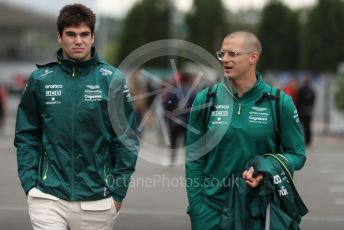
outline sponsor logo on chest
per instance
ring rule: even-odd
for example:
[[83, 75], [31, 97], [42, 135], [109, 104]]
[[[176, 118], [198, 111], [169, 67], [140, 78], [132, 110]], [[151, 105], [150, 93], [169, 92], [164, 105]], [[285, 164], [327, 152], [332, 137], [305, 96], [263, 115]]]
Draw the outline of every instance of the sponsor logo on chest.
[[39, 76], [42, 76], [43, 77], [48, 75], [49, 74], [53, 73], [53, 71], [48, 69], [43, 70], [45, 71]]
[[108, 76], [113, 74], [113, 72], [107, 69], [103, 68], [102, 68], [98, 71], [100, 71], [101, 75], [106, 76]]
[[99, 85], [86, 85], [86, 88], [84, 92], [84, 101], [89, 101], [87, 102], [96, 101], [101, 101], [102, 97], [102, 91]]
[[299, 122], [299, 118], [298, 113], [296, 108], [294, 111], [293, 117], [298, 124]]
[[267, 108], [255, 107], [251, 107], [252, 109], [249, 113], [248, 119], [249, 123], [264, 124], [268, 124], [268, 119], [270, 115], [267, 110], [268, 110]]
[[215, 105], [215, 110], [211, 112], [211, 115], [209, 116], [214, 117], [214, 118], [211, 123], [213, 125], [224, 125], [228, 124], [229, 110], [229, 105]]
[[127, 85], [124, 85], [123, 93], [127, 99], [127, 101], [131, 101], [131, 95], [129, 89]]
[[44, 104], [51, 105], [61, 104], [60, 98], [62, 95], [62, 91], [63, 85], [57, 84], [52, 84], [50, 85], [45, 85], [45, 96], [47, 99], [48, 100], [44, 102], [46, 103]]

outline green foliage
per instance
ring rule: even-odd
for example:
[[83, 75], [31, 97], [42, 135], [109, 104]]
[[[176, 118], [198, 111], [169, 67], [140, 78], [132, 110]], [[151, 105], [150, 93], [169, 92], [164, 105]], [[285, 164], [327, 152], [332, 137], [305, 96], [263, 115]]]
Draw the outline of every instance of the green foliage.
[[337, 81], [336, 87], [335, 98], [335, 103], [338, 109], [342, 111], [344, 111], [344, 74], [341, 74], [343, 75], [339, 77]]
[[299, 50], [299, 32], [300, 26], [297, 12], [292, 11], [282, 3], [279, 1], [274, 0], [269, 2], [263, 9], [260, 22], [258, 26], [258, 36], [262, 43], [263, 50], [260, 62], [261, 69], [273, 69], [275, 70], [296, 69], [298, 64]]
[[344, 2], [340, 0], [319, 0], [317, 5], [311, 10], [308, 20], [303, 29], [302, 49], [301, 64], [302, 67], [321, 71], [335, 71], [340, 61], [343, 61], [344, 57], [343, 55], [344, 51], [343, 40], [344, 42]]
[[98, 49], [98, 51], [105, 60], [108, 60], [109, 64], [116, 65], [116, 63], [114, 63], [114, 58], [118, 52], [118, 41], [114, 40], [116, 41], [112, 41], [104, 45], [103, 45], [101, 50]]
[[[344, 12], [344, 0], [318, 0], [318, 4], [308, 11], [304, 10], [300, 12], [305, 13], [305, 23], [301, 25], [299, 19], [301, 15], [298, 11], [292, 11], [279, 0], [270, 0], [261, 13], [261, 19], [256, 28], [257, 34], [263, 44], [263, 49], [259, 70], [295, 70], [299, 68], [323, 71], [335, 71], [339, 62], [344, 59]], [[171, 0], [141, 0], [130, 10], [123, 23], [123, 29], [115, 51], [117, 55], [116, 60], [110, 60], [111, 63], [118, 64], [134, 50], [143, 45], [155, 40], [171, 38], [170, 30], [171, 16], [174, 10]], [[185, 22], [187, 30], [187, 40], [199, 45], [213, 54], [220, 48], [223, 39], [230, 31], [226, 18], [226, 12], [221, 0], [193, 0], [193, 6], [185, 18]], [[156, 67], [165, 65], [166, 61], [154, 60], [148, 64]], [[239, 24], [229, 26], [239, 28]]]
[[[137, 3], [128, 13], [124, 21], [120, 39], [119, 44], [116, 63], [118, 64], [133, 51], [143, 45], [150, 42], [157, 40], [164, 39], [168, 38], [171, 6], [168, 0], [144, 0]], [[153, 65], [161, 65], [161, 63], [153, 63]]]
[[185, 22], [188, 28], [188, 40], [202, 47], [210, 52], [214, 54], [221, 46], [224, 37], [228, 31], [227, 24], [225, 18], [225, 10], [221, 1], [222, 0], [194, 0], [193, 5], [193, 9], [187, 14]]

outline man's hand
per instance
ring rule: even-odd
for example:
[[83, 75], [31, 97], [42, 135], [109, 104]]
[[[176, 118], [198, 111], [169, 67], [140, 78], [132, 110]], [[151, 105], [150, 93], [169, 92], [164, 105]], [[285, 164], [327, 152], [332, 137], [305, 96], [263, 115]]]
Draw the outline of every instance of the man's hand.
[[122, 203], [115, 200], [114, 199], [114, 204], [117, 212], [120, 210]]
[[261, 174], [255, 175], [257, 176], [253, 177], [254, 169], [253, 167], [250, 167], [249, 170], [245, 170], [242, 174], [242, 176], [246, 183], [252, 188], [254, 188], [260, 185], [263, 179], [263, 175]]

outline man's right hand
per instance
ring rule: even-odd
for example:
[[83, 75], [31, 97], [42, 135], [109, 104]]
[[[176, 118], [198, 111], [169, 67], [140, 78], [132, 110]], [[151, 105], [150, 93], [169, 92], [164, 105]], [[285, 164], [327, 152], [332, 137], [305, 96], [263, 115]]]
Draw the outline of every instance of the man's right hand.
[[263, 179], [263, 175], [261, 174], [257, 174], [254, 178], [253, 176], [254, 172], [254, 168], [252, 167], [250, 167], [249, 170], [245, 170], [242, 174], [242, 176], [246, 183], [252, 188], [254, 188], [258, 186], [262, 183]]

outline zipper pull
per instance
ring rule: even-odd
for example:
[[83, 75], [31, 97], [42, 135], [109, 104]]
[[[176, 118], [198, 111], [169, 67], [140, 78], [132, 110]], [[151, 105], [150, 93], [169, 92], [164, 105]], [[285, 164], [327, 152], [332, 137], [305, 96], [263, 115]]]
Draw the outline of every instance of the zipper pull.
[[[46, 164], [46, 168], [44, 172], [43, 178], [41, 179], [46, 180], [47, 179], [47, 175], [49, 166], [49, 163], [47, 159], [46, 158], [47, 163]], [[45, 157], [47, 157], [47, 153], [45, 151], [44, 153]]]
[[45, 171], [42, 179], [45, 180], [47, 179], [48, 165], [47, 166], [47, 167]]
[[241, 104], [239, 104], [238, 112], [237, 115], [240, 115], [241, 113]]
[[73, 66], [73, 68], [72, 77], [75, 77], [75, 66]]

